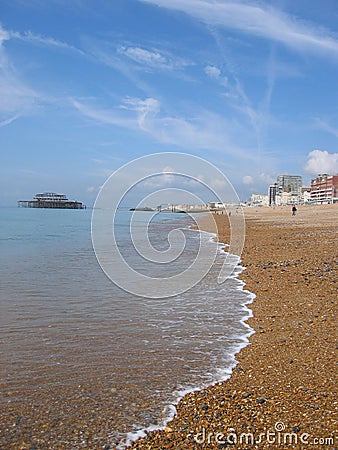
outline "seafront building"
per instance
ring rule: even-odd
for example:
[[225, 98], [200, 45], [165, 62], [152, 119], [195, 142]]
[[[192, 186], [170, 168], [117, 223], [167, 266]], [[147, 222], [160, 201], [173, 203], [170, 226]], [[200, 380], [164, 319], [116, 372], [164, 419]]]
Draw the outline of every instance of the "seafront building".
[[277, 189], [277, 183], [274, 184], [269, 186], [268, 193], [268, 205], [270, 206], [274, 206], [276, 205]]
[[302, 177], [299, 175], [279, 175], [277, 178], [277, 192], [280, 196], [283, 193], [288, 193], [292, 195], [293, 196], [298, 196], [301, 194], [302, 182]]
[[268, 201], [269, 206], [274, 206], [305, 203], [308, 201], [308, 195], [304, 193], [308, 192], [308, 188], [303, 189], [302, 182], [302, 177], [299, 175], [292, 175], [284, 174], [278, 176], [275, 184], [269, 186], [268, 195], [269, 203]]
[[311, 187], [305, 186], [304, 185], [301, 189], [301, 194], [303, 202], [304, 203], [309, 203], [311, 199]]
[[75, 200], [70, 200], [63, 194], [59, 194], [48, 192], [41, 194], [36, 194], [33, 200], [18, 200], [18, 207], [35, 208], [63, 209], [85, 209], [86, 207], [83, 203]]
[[338, 202], [338, 175], [319, 174], [317, 178], [311, 180], [311, 184], [310, 199], [311, 203], [334, 203]]
[[226, 206], [223, 202], [208, 202], [207, 205], [208, 210], [212, 210], [210, 211], [216, 210], [214, 211], [221, 210], [225, 210]]
[[250, 199], [249, 204], [251, 206], [268, 206], [269, 204], [269, 197], [268, 195], [258, 194], [252, 194]]

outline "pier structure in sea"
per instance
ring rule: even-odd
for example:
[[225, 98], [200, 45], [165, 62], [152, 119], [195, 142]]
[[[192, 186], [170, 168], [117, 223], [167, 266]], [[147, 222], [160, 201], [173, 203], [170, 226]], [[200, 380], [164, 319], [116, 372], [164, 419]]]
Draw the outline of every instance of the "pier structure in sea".
[[41, 194], [36, 194], [32, 200], [18, 200], [18, 207], [33, 208], [39, 208], [62, 209], [86, 209], [86, 205], [76, 200], [70, 200], [63, 194], [59, 194], [47, 192]]

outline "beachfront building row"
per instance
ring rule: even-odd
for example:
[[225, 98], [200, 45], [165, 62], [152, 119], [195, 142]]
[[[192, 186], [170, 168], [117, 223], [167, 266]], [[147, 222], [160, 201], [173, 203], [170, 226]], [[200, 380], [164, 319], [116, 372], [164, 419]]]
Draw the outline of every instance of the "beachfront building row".
[[310, 199], [311, 203], [338, 203], [338, 175], [319, 174], [316, 178], [311, 180], [311, 190], [310, 194], [311, 198]]
[[268, 193], [268, 206], [275, 206], [293, 204], [305, 203], [309, 201], [310, 197], [310, 188], [303, 187], [302, 182], [302, 177], [299, 175], [294, 175], [284, 174], [278, 176], [275, 184], [269, 186]]
[[277, 178], [277, 182], [269, 186], [268, 195], [268, 202], [269, 206], [274, 206], [305, 203], [334, 203], [338, 202], [338, 175], [319, 174], [316, 178], [312, 179], [310, 187], [306, 187], [302, 186], [302, 177], [295, 175], [279, 175]]
[[279, 195], [276, 185], [269, 186], [268, 201], [268, 206], [280, 206], [294, 204], [300, 204], [309, 203], [311, 198], [310, 193], [310, 187], [302, 187], [299, 195], [295, 195], [291, 193], [287, 192], [283, 192]]

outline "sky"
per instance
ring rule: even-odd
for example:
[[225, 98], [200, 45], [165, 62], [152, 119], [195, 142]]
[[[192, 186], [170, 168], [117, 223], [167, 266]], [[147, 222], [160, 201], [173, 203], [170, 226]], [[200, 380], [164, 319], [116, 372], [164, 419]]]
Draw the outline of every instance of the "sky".
[[136, 158], [155, 153], [180, 152], [204, 158], [221, 170], [233, 185], [242, 200], [247, 200], [252, 193], [264, 193], [279, 174], [303, 175], [305, 186], [319, 173], [338, 173], [338, 0], [277, 0], [273, 1], [195, 0], [0, 0], [0, 206], [12, 206], [20, 199], [29, 199], [39, 192], [57, 192], [92, 205], [106, 179], [115, 171]]

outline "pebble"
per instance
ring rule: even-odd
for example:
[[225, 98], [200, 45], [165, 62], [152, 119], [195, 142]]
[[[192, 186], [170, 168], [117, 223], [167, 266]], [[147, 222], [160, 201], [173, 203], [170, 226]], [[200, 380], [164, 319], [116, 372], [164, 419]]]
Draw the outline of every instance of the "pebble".
[[251, 396], [252, 394], [253, 396], [253, 392], [249, 392], [245, 394], [243, 394], [243, 398], [245, 399]]

